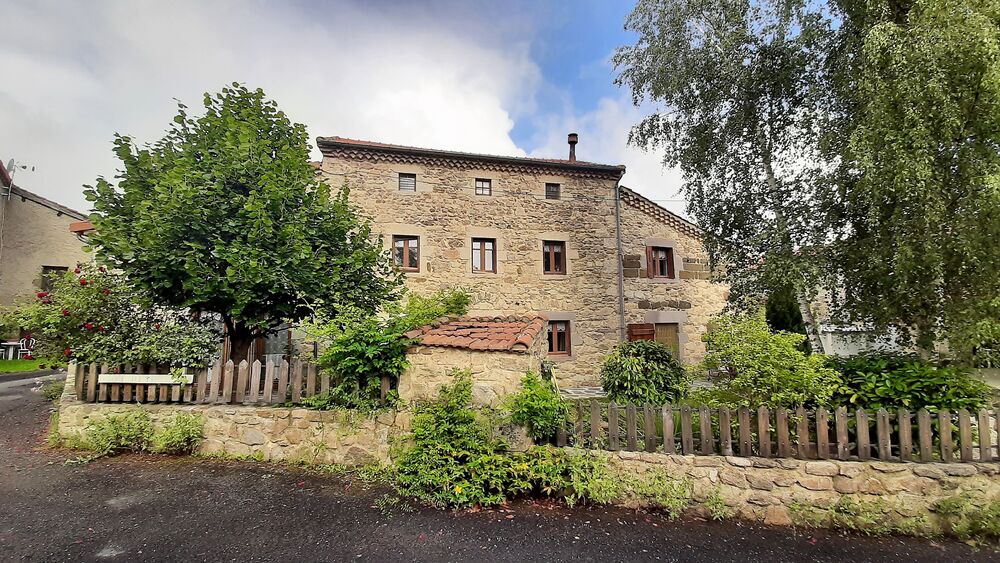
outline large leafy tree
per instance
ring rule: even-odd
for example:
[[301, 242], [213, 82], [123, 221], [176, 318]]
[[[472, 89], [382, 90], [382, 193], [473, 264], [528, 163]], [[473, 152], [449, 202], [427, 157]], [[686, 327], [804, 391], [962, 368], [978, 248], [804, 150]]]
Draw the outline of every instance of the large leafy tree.
[[791, 285], [801, 292], [825, 283], [847, 319], [913, 331], [917, 343], [927, 347], [943, 334], [956, 352], [969, 356], [1000, 340], [1000, 286], [994, 273], [1000, 259], [1000, 214], [998, 138], [1000, 131], [1000, 8], [994, 0], [832, 0], [828, 3], [799, 0], [642, 0], [626, 24], [639, 35], [637, 43], [618, 50], [619, 81], [632, 89], [636, 103], [651, 102], [661, 109], [635, 127], [632, 140], [646, 147], [664, 146], [666, 163], [682, 167], [690, 211], [709, 234], [707, 244], [714, 260], [725, 263], [737, 297]]
[[85, 194], [93, 203], [96, 232], [90, 241], [104, 260], [163, 303], [220, 315], [232, 344], [232, 358], [237, 361], [246, 357], [251, 341], [287, 321], [298, 321], [321, 309], [331, 315], [344, 304], [371, 311], [398, 289], [399, 281], [367, 223], [359, 219], [348, 204], [346, 187], [335, 194], [316, 174], [308, 161], [309, 146], [304, 125], [292, 123], [264, 93], [235, 83], [216, 94], [204, 96], [204, 115], [193, 117], [182, 103], [163, 139], [139, 148], [130, 137], [117, 135], [113, 147], [123, 166], [114, 185], [101, 177]]

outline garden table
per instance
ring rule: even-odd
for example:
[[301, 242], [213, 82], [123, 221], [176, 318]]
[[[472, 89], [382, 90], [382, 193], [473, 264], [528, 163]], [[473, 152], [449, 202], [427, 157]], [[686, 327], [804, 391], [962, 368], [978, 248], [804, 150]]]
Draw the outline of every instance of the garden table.
[[0, 342], [0, 357], [7, 360], [11, 360], [16, 359], [17, 352], [20, 348], [20, 343], [17, 341], [9, 341], [5, 342]]

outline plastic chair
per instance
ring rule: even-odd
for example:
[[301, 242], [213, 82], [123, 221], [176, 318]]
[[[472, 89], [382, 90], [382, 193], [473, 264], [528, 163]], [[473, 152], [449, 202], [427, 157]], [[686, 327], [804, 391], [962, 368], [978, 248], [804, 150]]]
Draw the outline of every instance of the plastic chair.
[[26, 356], [31, 356], [33, 348], [36, 342], [35, 338], [23, 338], [19, 340], [18, 359], [22, 359]]

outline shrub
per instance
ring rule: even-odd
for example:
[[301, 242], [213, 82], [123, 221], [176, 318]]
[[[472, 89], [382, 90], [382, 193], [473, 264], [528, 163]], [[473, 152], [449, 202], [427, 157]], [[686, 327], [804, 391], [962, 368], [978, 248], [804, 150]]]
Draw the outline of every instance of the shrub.
[[178, 413], [170, 424], [165, 425], [162, 429], [155, 432], [151, 438], [152, 452], [168, 454], [190, 454], [200, 445], [204, 437], [204, 416], [197, 414]]
[[438, 507], [460, 507], [497, 505], [520, 495], [537, 494], [563, 497], [570, 504], [585, 501], [606, 502], [615, 496], [615, 483], [607, 475], [606, 461], [589, 454], [573, 454], [545, 447], [536, 447], [524, 453], [507, 452], [507, 445], [490, 424], [490, 418], [471, 408], [471, 377], [468, 372], [453, 371], [454, 383], [443, 386], [437, 399], [416, 404], [410, 441], [396, 457], [395, 483], [401, 495], [416, 498]]
[[833, 397], [834, 404], [854, 406], [867, 409], [893, 409], [904, 408], [914, 410], [925, 408], [932, 410], [946, 409], [953, 410], [961, 409], [976, 410], [987, 406], [994, 390], [988, 385], [971, 377], [969, 370], [954, 366], [941, 366], [915, 357], [883, 355], [865, 355], [849, 358], [830, 358], [827, 364], [840, 373], [840, 383]]
[[146, 411], [139, 409], [133, 409], [119, 414], [110, 414], [102, 418], [90, 421], [85, 428], [81, 446], [94, 452], [99, 456], [107, 456], [127, 451], [136, 452], [142, 452], [148, 449], [153, 430], [150, 415]]
[[948, 534], [963, 540], [974, 540], [996, 539], [1000, 538], [1000, 500], [996, 499], [989, 500], [983, 505], [974, 505], [967, 493], [943, 499], [934, 504], [933, 509], [940, 517], [943, 531]]
[[511, 422], [524, 426], [531, 437], [537, 441], [544, 441], [551, 440], [555, 435], [558, 429], [564, 425], [569, 415], [569, 407], [567, 402], [561, 399], [550, 381], [543, 381], [535, 372], [528, 372], [522, 379], [520, 391], [507, 397], [504, 403], [504, 407], [510, 414]]
[[825, 365], [826, 357], [821, 355], [807, 355], [799, 349], [804, 335], [781, 332], [771, 333], [762, 316], [739, 316], [724, 314], [715, 318], [704, 338], [707, 350], [705, 359], [700, 367], [710, 372], [715, 388], [695, 394], [694, 399], [712, 406], [745, 407], [756, 408], [762, 405], [771, 408], [796, 406], [801, 404], [812, 405], [828, 403], [838, 383], [836, 372]]
[[54, 402], [59, 400], [63, 392], [65, 385], [65, 380], [50, 383], [41, 388], [41, 396], [45, 399]]
[[601, 370], [601, 382], [610, 399], [616, 402], [639, 404], [662, 404], [674, 401], [686, 395], [688, 384], [688, 380], [683, 367], [674, 357], [666, 346], [656, 342], [643, 340], [622, 343], [616, 346], [610, 355], [604, 360]]
[[319, 364], [324, 376], [332, 378], [336, 390], [314, 402], [314, 408], [352, 407], [352, 405], [372, 405], [379, 402], [382, 377], [397, 380], [407, 366], [406, 352], [412, 342], [403, 335], [407, 332], [443, 316], [465, 314], [469, 301], [469, 295], [462, 290], [446, 289], [426, 297], [410, 294], [403, 305], [395, 302], [389, 303], [381, 315], [374, 315], [357, 308], [344, 308], [336, 319], [315, 322], [309, 329], [311, 334], [324, 342], [325, 347], [319, 358]]
[[73, 271], [51, 278], [52, 290], [37, 293], [35, 302], [19, 305], [4, 312], [2, 324], [22, 327], [31, 330], [37, 339], [36, 349], [39, 357], [96, 362], [142, 364], [169, 364], [175, 366], [202, 366], [215, 354], [219, 343], [219, 332], [207, 323], [193, 320], [188, 312], [180, 309], [151, 306], [148, 296], [137, 290], [121, 275], [110, 272], [104, 267], [86, 263]]

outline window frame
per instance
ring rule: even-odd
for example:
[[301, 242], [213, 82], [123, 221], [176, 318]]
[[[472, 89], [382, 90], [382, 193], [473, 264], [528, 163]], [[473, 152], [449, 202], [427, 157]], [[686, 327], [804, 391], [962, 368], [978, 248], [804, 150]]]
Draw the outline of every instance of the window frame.
[[[397, 269], [404, 272], [420, 272], [420, 235], [392, 235], [392, 243], [393, 261]], [[416, 267], [404, 266], [410, 245], [405, 243], [403, 247], [402, 263], [395, 263], [396, 251], [396, 245], [397, 241], [407, 242], [412, 241], [416, 242], [415, 250], [416, 250]]]
[[[542, 240], [542, 270], [544, 275], [556, 275], [563, 276], [567, 274], [567, 255], [566, 241], [548, 240]], [[552, 269], [552, 266], [556, 264], [556, 255], [555, 248], [560, 247], [558, 266], [561, 267], [557, 270]], [[546, 258], [548, 258], [549, 269], [546, 268]], [[549, 250], [545, 250], [547, 245], [550, 246]]]
[[[570, 320], [550, 320], [547, 325], [547, 330], [548, 350], [547, 355], [552, 356], [572, 356], [572, 332]], [[558, 350], [558, 332], [556, 329], [557, 325], [564, 327], [565, 339], [565, 350]]]
[[[498, 246], [496, 238], [480, 237], [472, 237], [470, 246], [471, 252], [470, 257], [472, 274], [497, 274], [497, 250]], [[489, 270], [482, 268], [486, 261], [486, 243], [492, 244], [491, 262]], [[479, 255], [481, 268], [476, 271], [476, 263], [475, 259], [477, 251]], [[479, 250], [476, 249], [476, 243], [479, 243]]]
[[[417, 173], [398, 172], [398, 191], [405, 193], [415, 193], [417, 190]], [[403, 178], [411, 179], [412, 177], [413, 183], [412, 189], [406, 188], [403, 187]]]
[[[561, 183], [553, 182], [545, 182], [545, 199], [550, 200], [561, 200]], [[550, 188], [554, 188], [555, 189], [550, 191]]]
[[[673, 247], [667, 246], [649, 246], [647, 249], [647, 277], [655, 279], [676, 279], [676, 274], [674, 260], [674, 251]], [[661, 260], [665, 261], [666, 265], [666, 272], [661, 271], [660, 266]], [[666, 256], [661, 259], [655, 255], [660, 251], [664, 252]]]
[[[482, 196], [492, 196], [492, 178], [474, 178], [474, 191], [475, 195]], [[480, 186], [480, 183], [484, 183], [485, 185]]]

